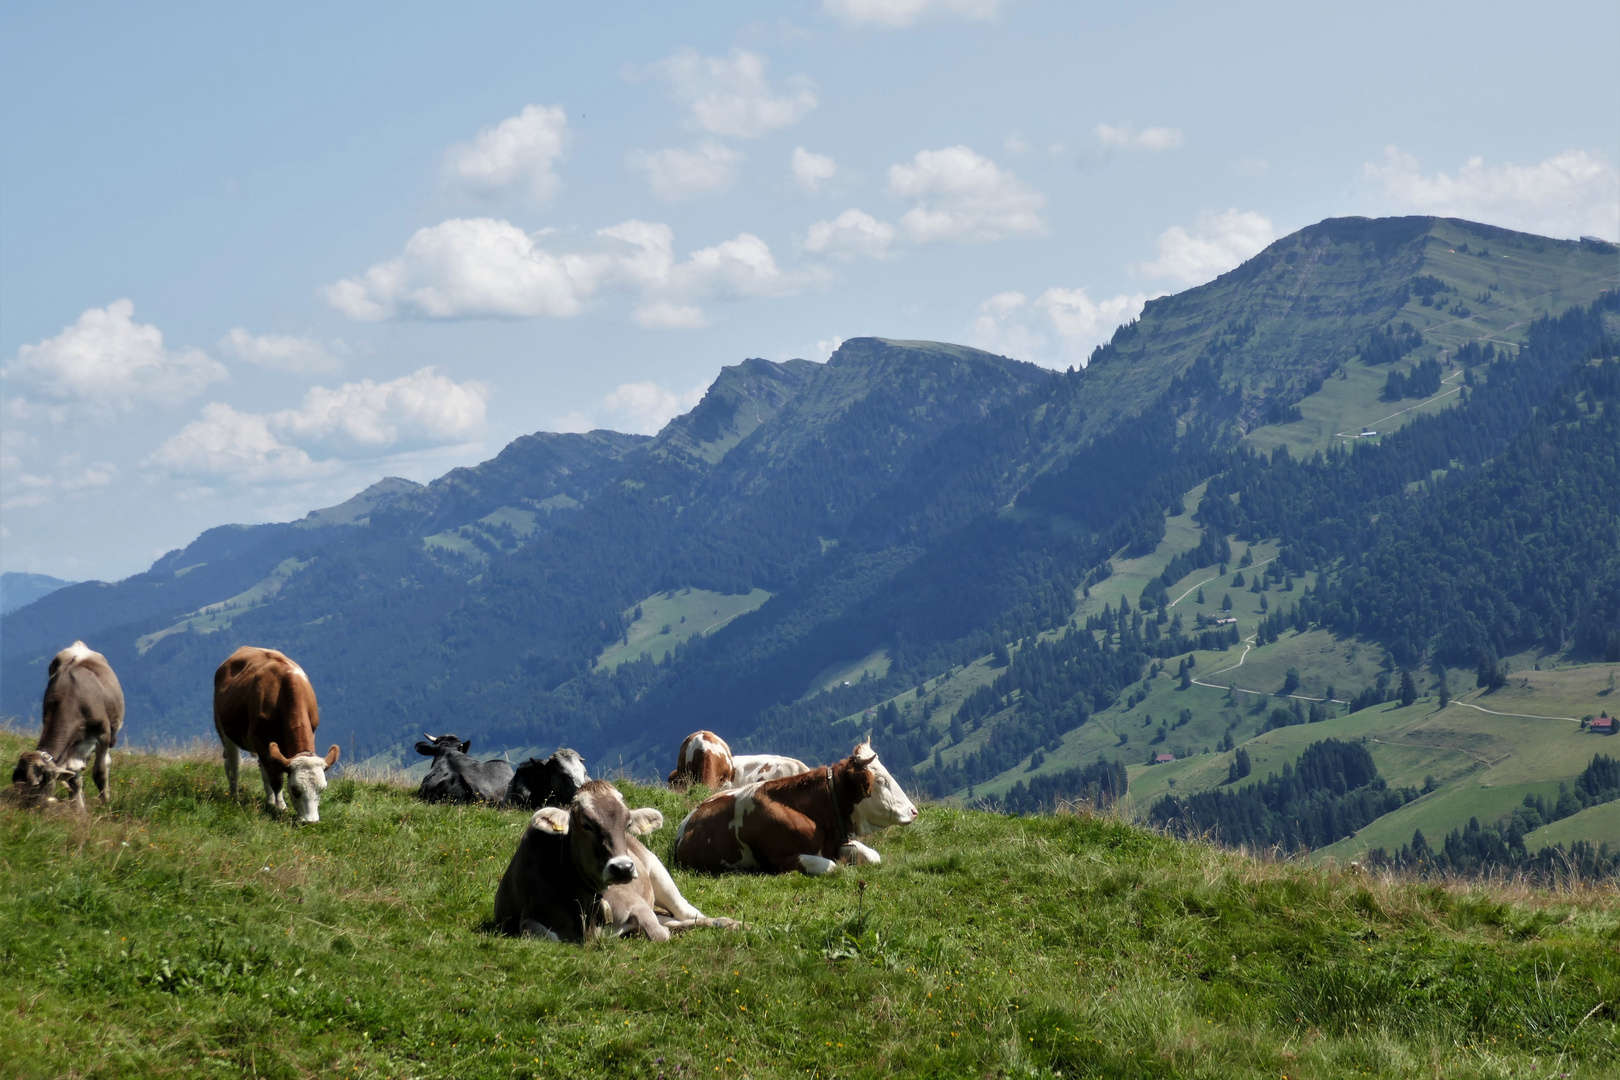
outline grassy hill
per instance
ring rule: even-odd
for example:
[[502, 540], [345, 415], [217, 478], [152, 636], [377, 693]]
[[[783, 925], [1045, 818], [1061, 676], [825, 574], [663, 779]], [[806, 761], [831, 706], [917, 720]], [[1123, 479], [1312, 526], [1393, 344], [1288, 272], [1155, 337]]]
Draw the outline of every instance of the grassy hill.
[[[0, 1074], [18, 1077], [352, 1076], [429, 1078], [758, 1076], [1451, 1077], [1620, 1076], [1620, 908], [1610, 891], [1576, 887], [1538, 893], [1513, 884], [1424, 885], [1307, 866], [1269, 864], [1096, 817], [1014, 818], [928, 804], [915, 825], [875, 837], [884, 865], [825, 879], [675, 875], [685, 895], [708, 913], [744, 919], [742, 932], [699, 931], [664, 945], [612, 940], [575, 947], [497, 937], [485, 931], [495, 887], [527, 816], [517, 811], [425, 806], [390, 784], [338, 779], [326, 791], [320, 825], [302, 828], [227, 801], [212, 749], [174, 760], [118, 754], [114, 807], [87, 816], [0, 811]], [[657, 805], [675, 822], [691, 796], [624, 785], [632, 805]], [[0, 734], [0, 757], [16, 755], [25, 740]]]

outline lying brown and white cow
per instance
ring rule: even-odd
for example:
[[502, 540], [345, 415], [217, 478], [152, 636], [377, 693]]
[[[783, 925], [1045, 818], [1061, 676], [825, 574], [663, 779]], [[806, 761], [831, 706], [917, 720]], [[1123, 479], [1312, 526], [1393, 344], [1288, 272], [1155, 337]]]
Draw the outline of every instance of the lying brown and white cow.
[[51, 662], [42, 707], [42, 728], [36, 750], [23, 753], [14, 771], [12, 797], [18, 804], [36, 806], [55, 801], [55, 786], [64, 780], [69, 786], [70, 798], [79, 810], [84, 810], [83, 771], [94, 754], [93, 774], [102, 804], [110, 802], [110, 753], [122, 725], [125, 703], [119, 682], [104, 656], [89, 649], [82, 641], [77, 641], [57, 654]]
[[276, 650], [242, 646], [220, 665], [215, 674], [214, 723], [222, 743], [225, 769], [232, 799], [237, 798], [240, 751], [256, 754], [269, 810], [284, 811], [287, 807], [284, 786], [300, 822], [318, 822], [320, 793], [327, 787], [326, 772], [339, 760], [340, 748], [333, 744], [324, 758], [316, 754], [314, 735], [320, 721], [315, 692], [303, 668]]
[[780, 872], [795, 870], [814, 876], [834, 871], [840, 860], [874, 864], [882, 861], [878, 853], [854, 838], [887, 826], [911, 824], [919, 811], [877, 757], [868, 740], [856, 746], [851, 756], [835, 764], [790, 777], [774, 779], [716, 794], [701, 802], [679, 826], [674, 858], [680, 866], [714, 872], [741, 870]]
[[641, 935], [655, 941], [669, 940], [671, 933], [697, 926], [736, 927], [731, 919], [710, 919], [684, 899], [661, 861], [636, 838], [663, 827], [663, 816], [654, 808], [629, 809], [620, 792], [607, 781], [593, 780], [581, 787], [567, 808], [545, 807], [534, 813], [497, 889], [494, 918], [502, 932], [577, 942], [600, 930], [620, 936]]
[[701, 782], [715, 792], [765, 780], [794, 775], [809, 771], [810, 767], [798, 759], [777, 755], [733, 755], [728, 745], [716, 734], [705, 730], [693, 733], [684, 740], [679, 751], [676, 769], [669, 774], [668, 782], [672, 787], [683, 788]]

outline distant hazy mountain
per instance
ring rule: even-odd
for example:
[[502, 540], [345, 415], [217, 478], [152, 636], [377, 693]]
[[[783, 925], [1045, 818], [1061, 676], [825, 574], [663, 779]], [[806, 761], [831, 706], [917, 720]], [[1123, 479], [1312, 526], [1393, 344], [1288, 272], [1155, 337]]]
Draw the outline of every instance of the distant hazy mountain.
[[46, 575], [16, 572], [6, 572], [0, 575], [0, 615], [6, 614], [33, 602], [59, 589], [75, 583]]

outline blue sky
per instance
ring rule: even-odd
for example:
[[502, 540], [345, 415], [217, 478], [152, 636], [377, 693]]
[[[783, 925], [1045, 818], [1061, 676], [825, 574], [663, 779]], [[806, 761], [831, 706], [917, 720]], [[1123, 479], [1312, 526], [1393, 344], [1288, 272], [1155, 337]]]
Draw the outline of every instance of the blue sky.
[[965, 342], [1056, 367], [1076, 363], [1148, 297], [1207, 281], [1284, 233], [1332, 215], [1442, 212], [1557, 236], [1620, 234], [1619, 7], [1593, 4], [1081, 5], [1029, 0], [807, 0], [789, 4], [583, 5], [5, 5], [0, 16], [0, 566], [76, 578], [121, 578], [215, 523], [283, 520], [340, 500], [386, 474], [427, 480], [532, 430], [651, 430], [692, 403], [720, 366], [751, 356], [825, 358], [841, 339], [868, 334]]

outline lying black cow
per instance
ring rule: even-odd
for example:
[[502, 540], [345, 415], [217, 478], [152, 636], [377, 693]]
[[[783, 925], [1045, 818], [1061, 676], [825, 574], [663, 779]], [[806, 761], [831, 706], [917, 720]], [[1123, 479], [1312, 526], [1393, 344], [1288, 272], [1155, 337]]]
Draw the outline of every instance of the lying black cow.
[[477, 761], [469, 756], [470, 740], [464, 741], [451, 734], [432, 736], [424, 733], [424, 740], [415, 744], [416, 752], [436, 759], [419, 787], [418, 798], [430, 802], [473, 803], [478, 802], [499, 803], [504, 800], [508, 786], [514, 775], [512, 766], [504, 760]]
[[696, 926], [737, 927], [731, 919], [710, 919], [684, 899], [661, 861], [636, 838], [663, 827], [662, 813], [650, 807], [631, 811], [618, 790], [606, 781], [594, 780], [583, 785], [567, 808], [547, 807], [535, 812], [497, 889], [494, 912], [495, 922], [504, 933], [579, 942], [596, 932], [666, 941], [673, 933]]
[[532, 809], [548, 806], [567, 807], [577, 793], [589, 780], [582, 757], [572, 749], [562, 748], [546, 759], [531, 757], [517, 766], [506, 792], [506, 801], [511, 805]]

